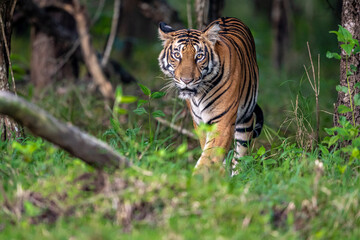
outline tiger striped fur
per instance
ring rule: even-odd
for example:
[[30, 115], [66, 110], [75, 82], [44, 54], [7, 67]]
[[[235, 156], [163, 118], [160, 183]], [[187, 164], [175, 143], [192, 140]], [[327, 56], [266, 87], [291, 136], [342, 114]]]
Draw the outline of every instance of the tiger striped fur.
[[[159, 34], [164, 46], [158, 58], [160, 67], [164, 74], [173, 79], [171, 84], [178, 89], [180, 99], [185, 99], [190, 110], [195, 128], [201, 123], [216, 124], [218, 134], [209, 134], [199, 139], [203, 152], [195, 167], [196, 170], [206, 166], [208, 167], [215, 163], [221, 163], [225, 155], [229, 150], [234, 139], [236, 147], [233, 162], [233, 168], [237, 163], [236, 159], [245, 155], [251, 139], [257, 137], [261, 132], [263, 124], [263, 114], [261, 109], [257, 104], [258, 87], [259, 81], [254, 40], [249, 28], [236, 18], [221, 18], [214, 21], [202, 31], [190, 29], [175, 30], [165, 23], [159, 23]], [[218, 154], [218, 148], [224, 149], [223, 154]]]

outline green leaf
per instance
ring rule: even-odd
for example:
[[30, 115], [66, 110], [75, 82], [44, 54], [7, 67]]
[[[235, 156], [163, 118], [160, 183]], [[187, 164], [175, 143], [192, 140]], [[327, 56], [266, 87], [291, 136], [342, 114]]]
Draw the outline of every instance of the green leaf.
[[[348, 42], [353, 38], [350, 32], [345, 28], [340, 25], [339, 24], [338, 36], [338, 40], [339, 42], [343, 42], [347, 43]], [[339, 38], [340, 36], [340, 40]]]
[[264, 146], [262, 146], [258, 149], [257, 154], [259, 156], [261, 156], [265, 154], [266, 152], [266, 150]]
[[360, 152], [358, 148], [356, 147], [352, 149], [352, 153], [351, 154], [350, 159], [358, 159], [360, 155]]
[[355, 138], [352, 142], [353, 146], [358, 147], [359, 149], [360, 145], [360, 137]]
[[348, 69], [347, 74], [348, 77], [353, 75], [355, 74], [351, 71], [349, 70]]
[[340, 136], [338, 135], [334, 135], [336, 136], [333, 136], [329, 139], [328, 146], [329, 147], [333, 145], [339, 140]]
[[353, 127], [348, 130], [348, 134], [351, 139], [354, 139], [357, 135], [358, 137], [359, 132], [360, 131], [356, 128]]
[[352, 52], [352, 48], [353, 49], [355, 44], [354, 43], [351, 43], [347, 44], [342, 44], [340, 45], [342, 49], [346, 52], [348, 56], [351, 56]]
[[360, 52], [360, 47], [358, 44], [357, 46], [354, 50], [354, 54], [356, 54]]
[[355, 106], [360, 106], [360, 94], [358, 93], [354, 95], [354, 102]]
[[356, 87], [360, 89], [360, 82], [359, 82], [355, 84], [354, 87]]
[[184, 143], [182, 144], [178, 147], [176, 151], [177, 153], [177, 155], [182, 155], [183, 154], [187, 151], [188, 147], [186, 143]]
[[135, 96], [122, 96], [120, 103], [127, 103], [127, 104], [131, 103], [136, 102], [138, 98]]
[[357, 47], [360, 47], [359, 40], [358, 39], [354, 39], [354, 42]]
[[138, 108], [144, 105], [145, 104], [146, 104], [150, 101], [146, 100], [140, 99], [138, 102], [137, 106]]
[[323, 145], [321, 145], [320, 143], [319, 148], [321, 152], [322, 156], [328, 156], [330, 154], [328, 149]]
[[340, 60], [341, 58], [341, 56], [337, 53], [333, 52], [335, 53], [333, 53], [329, 51], [327, 51], [326, 56], [326, 57], [330, 59], [333, 58]]
[[339, 91], [346, 93], [348, 93], [348, 87], [339, 85], [336, 86], [336, 91], [341, 92]]
[[121, 115], [127, 114], [129, 112], [127, 110], [122, 108], [117, 107], [116, 106], [114, 110], [117, 111], [115, 112]]
[[271, 159], [268, 159], [264, 161], [265, 165], [273, 165], [277, 163], [278, 162], [274, 159], [270, 158]]
[[121, 86], [117, 86], [115, 93], [116, 98], [120, 97], [121, 95], [122, 97], [123, 92], [122, 91], [122, 87]]
[[155, 117], [164, 117], [165, 115], [161, 110], [157, 110], [153, 112], [152, 111], [152, 116]]
[[334, 135], [335, 131], [334, 128], [324, 128], [325, 132], [329, 135]]
[[337, 132], [337, 135], [342, 137], [347, 138], [349, 135], [349, 131], [347, 129], [343, 128], [338, 128], [336, 132]]
[[339, 105], [338, 108], [338, 112], [341, 114], [349, 112], [351, 112], [351, 109], [348, 107], [344, 105]]
[[[337, 35], [337, 38], [338, 42], [344, 42], [344, 36], [337, 31], [331, 31], [328, 33], [332, 33]], [[341, 27], [340, 24], [339, 27]]]
[[347, 166], [348, 165], [344, 165], [342, 166], [338, 166], [339, 170], [341, 174], [344, 174], [345, 170], [346, 172]]
[[356, 72], [358, 70], [356, 66], [352, 64], [351, 63], [350, 68], [353, 72]]
[[155, 92], [151, 94], [151, 98], [154, 99], [163, 98], [161, 97], [165, 96], [166, 93], [164, 92]]
[[40, 214], [41, 212], [40, 208], [39, 208], [35, 206], [29, 201], [25, 201], [24, 204], [24, 209], [27, 215], [31, 216], [29, 217], [34, 217]]
[[[339, 124], [344, 127], [347, 126], [351, 125], [350, 124], [350, 123], [346, 118], [345, 116], [340, 116], [339, 119]], [[334, 128], [337, 130], [335, 131], [338, 131], [338, 127]]]
[[147, 114], [147, 110], [146, 112], [145, 108], [142, 107], [138, 108], [132, 111], [138, 115], [140, 115]]
[[151, 90], [147, 87], [141, 84], [138, 84], [142, 91], [146, 96], [150, 96], [151, 94]]

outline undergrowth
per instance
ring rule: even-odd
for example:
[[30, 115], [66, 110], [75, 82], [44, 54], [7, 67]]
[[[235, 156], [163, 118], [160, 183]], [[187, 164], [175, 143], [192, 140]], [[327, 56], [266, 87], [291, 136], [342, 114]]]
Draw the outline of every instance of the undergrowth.
[[[109, 173], [97, 171], [42, 139], [31, 136], [21, 142], [0, 142], [0, 239], [360, 239], [360, 178], [359, 174], [360, 148], [359, 127], [341, 117], [340, 127], [328, 128], [315, 138], [311, 109], [307, 109], [296, 99], [290, 123], [307, 134], [285, 136], [282, 132], [265, 125], [263, 137], [252, 145], [249, 155], [241, 159], [239, 165], [239, 174], [231, 178], [222, 176], [216, 171], [204, 176], [192, 176], [192, 169], [201, 152], [196, 141], [158, 122], [156, 117], [173, 116], [169, 123], [180, 124], [185, 116], [182, 104], [166, 97], [160, 92], [154, 92], [141, 84], [142, 97], [136, 98], [124, 95], [120, 88], [116, 93], [116, 101], [113, 109], [106, 109], [99, 103], [76, 92], [82, 89], [67, 89], [60, 100], [55, 93], [46, 95], [45, 107], [56, 101], [60, 101], [58, 107], [53, 113], [64, 120], [82, 124], [84, 128], [92, 121], [91, 132], [108, 143], [133, 163], [133, 167]], [[95, 105], [100, 115], [88, 110]], [[81, 115], [76, 109], [84, 109], [85, 117]], [[231, 151], [227, 158], [228, 163], [232, 156]]]

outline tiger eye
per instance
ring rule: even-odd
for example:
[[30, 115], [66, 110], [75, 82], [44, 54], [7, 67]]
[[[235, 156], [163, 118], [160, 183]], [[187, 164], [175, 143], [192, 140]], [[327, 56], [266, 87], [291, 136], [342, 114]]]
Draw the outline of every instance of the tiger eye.
[[197, 60], [201, 60], [204, 56], [204, 54], [198, 54], [196, 57]]
[[180, 58], [180, 53], [178, 52], [176, 52], [173, 54], [175, 58]]

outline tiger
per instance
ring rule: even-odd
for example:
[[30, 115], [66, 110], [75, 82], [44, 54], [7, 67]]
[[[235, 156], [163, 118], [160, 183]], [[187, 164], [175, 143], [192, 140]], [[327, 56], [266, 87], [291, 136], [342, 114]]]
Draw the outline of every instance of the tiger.
[[[236, 18], [228, 17], [222, 17], [210, 23], [204, 30], [188, 29], [175, 30], [165, 22], [160, 22], [158, 30], [163, 46], [158, 58], [161, 71], [171, 79], [172, 86], [177, 89], [179, 98], [184, 99], [192, 117], [194, 128], [197, 129], [201, 123], [212, 125], [216, 124], [217, 134], [207, 134], [199, 137], [202, 153], [195, 166], [195, 172], [204, 168], [208, 169], [213, 165], [222, 163], [231, 146], [235, 142], [234, 156], [231, 162], [232, 176], [237, 173], [236, 166], [238, 159], [246, 155], [251, 139], [259, 136], [263, 127], [264, 119], [262, 110], [257, 103], [259, 76], [254, 39], [250, 30], [243, 22]], [[218, 148], [223, 149], [222, 154], [219, 154]]]

